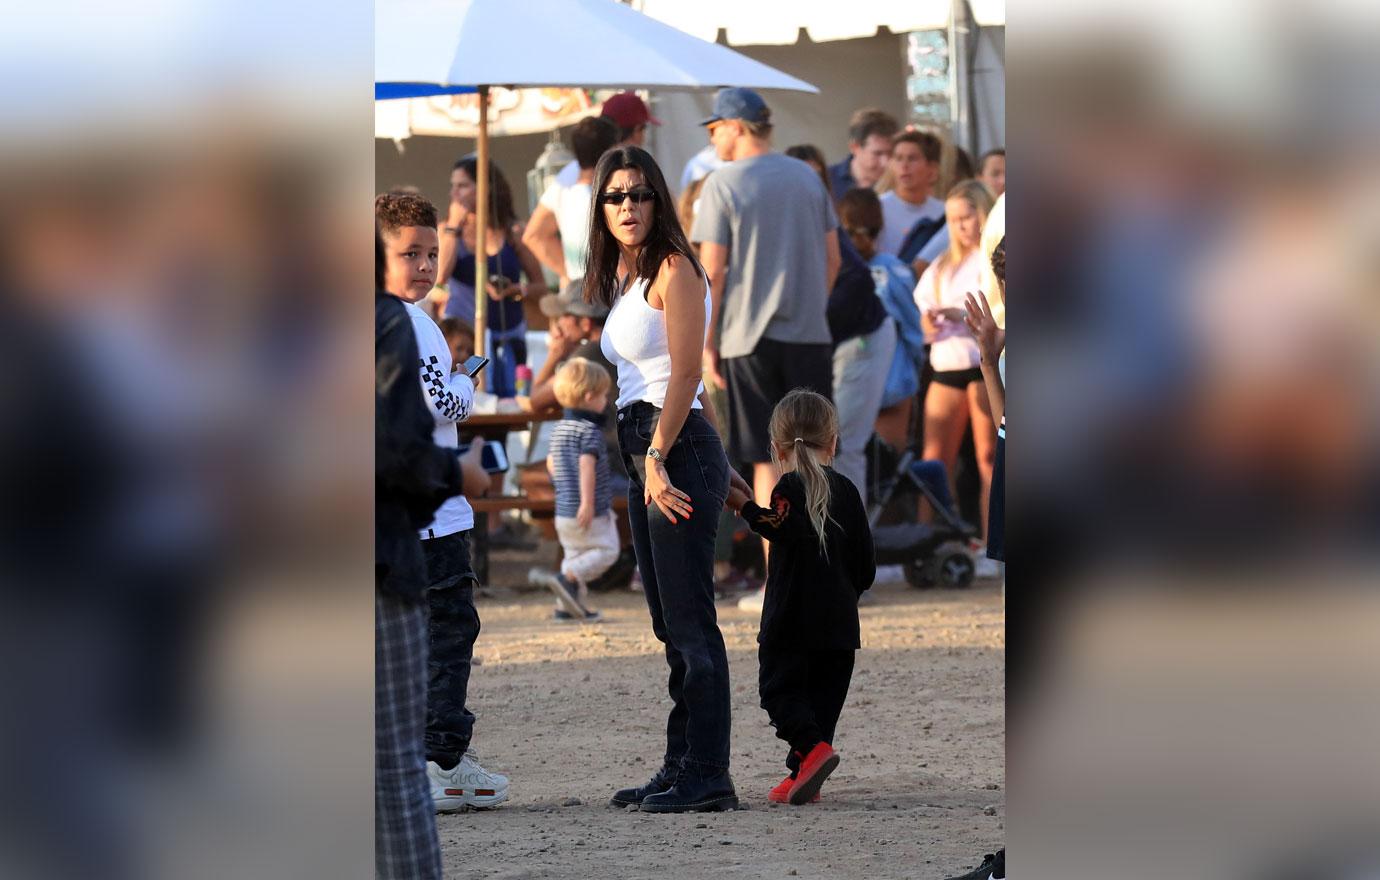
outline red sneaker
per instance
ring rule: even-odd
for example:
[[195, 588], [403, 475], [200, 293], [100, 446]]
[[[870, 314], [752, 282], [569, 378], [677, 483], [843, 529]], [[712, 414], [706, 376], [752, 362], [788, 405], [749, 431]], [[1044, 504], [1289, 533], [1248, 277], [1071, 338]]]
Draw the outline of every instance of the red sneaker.
[[817, 796], [823, 783], [839, 764], [840, 758], [828, 743], [821, 742], [813, 747], [802, 763], [797, 776], [788, 794], [788, 803], [795, 805], [801, 805], [811, 801]]
[[789, 803], [789, 793], [796, 780], [794, 777], [788, 776], [780, 783], [773, 788], [769, 793], [768, 798], [770, 802], [779, 803]]
[[[793, 777], [788, 777], [772, 789], [768, 796], [769, 801], [777, 803], [789, 803], [789, 792], [791, 787], [797, 780]], [[820, 794], [816, 793], [809, 803], [818, 803], [821, 799]]]

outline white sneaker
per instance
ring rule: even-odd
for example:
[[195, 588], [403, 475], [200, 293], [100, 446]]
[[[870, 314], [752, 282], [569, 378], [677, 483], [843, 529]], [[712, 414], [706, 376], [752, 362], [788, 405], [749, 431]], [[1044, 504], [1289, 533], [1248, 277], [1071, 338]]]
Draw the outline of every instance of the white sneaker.
[[493, 807], [507, 800], [509, 796], [509, 781], [506, 776], [486, 771], [479, 763], [478, 756], [471, 750], [467, 750], [456, 767], [448, 771], [442, 769], [434, 762], [427, 762], [427, 772], [432, 798], [437, 812], [453, 812], [468, 808], [480, 809]]
[[977, 555], [975, 559], [975, 566], [974, 577], [980, 579], [992, 579], [1001, 577], [1003, 573], [1001, 565], [998, 561], [986, 556], [984, 548], [981, 555]]
[[742, 610], [761, 612], [763, 610], [766, 588], [764, 584], [761, 588], [740, 598], [737, 603], [737, 607]]
[[905, 578], [904, 568], [900, 565], [885, 565], [876, 567], [876, 573], [874, 579], [874, 584], [893, 583], [899, 583], [904, 582]]
[[575, 619], [585, 619], [589, 612], [576, 598], [579, 588], [577, 584], [573, 584], [557, 573], [534, 567], [528, 572], [529, 584], [545, 586], [555, 594], [558, 606], [562, 608]]

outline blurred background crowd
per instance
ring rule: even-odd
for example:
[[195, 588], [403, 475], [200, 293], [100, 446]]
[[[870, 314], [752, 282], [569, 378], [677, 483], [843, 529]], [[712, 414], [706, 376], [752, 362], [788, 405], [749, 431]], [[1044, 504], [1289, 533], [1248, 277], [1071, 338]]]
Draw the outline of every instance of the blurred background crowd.
[[[358, 205], [402, 179], [381, 156], [398, 150], [389, 139], [369, 145], [372, 6], [251, 3], [26, 11], [7, 17], [0, 68], [9, 73], [0, 175], [0, 295], [4, 295], [3, 468], [6, 711], [1, 777], [10, 796], [0, 853], [6, 876], [192, 876], [210, 862], [233, 874], [323, 876], [369, 863], [372, 648], [367, 577], [371, 496], [365, 284], [369, 227]], [[1017, 410], [1024, 432], [1008, 463], [1008, 517], [1027, 573], [1010, 577], [1009, 842], [1033, 877], [1347, 876], [1376, 838], [1376, 649], [1377, 389], [1375, 10], [1365, 5], [1150, 4], [1137, 7], [1011, 2], [1004, 136], [979, 143], [953, 138], [974, 158], [1005, 142], [1021, 158], [1011, 259], [1021, 315]], [[776, 133], [779, 146], [814, 143], [831, 163], [847, 153], [847, 115], [877, 105], [908, 122], [900, 103], [869, 92], [838, 98], [834, 123]], [[448, 141], [410, 180], [448, 205], [446, 169], [466, 149]], [[907, 38], [869, 25], [866, 39], [887, 40], [899, 60]], [[496, 162], [516, 177], [533, 156]]]

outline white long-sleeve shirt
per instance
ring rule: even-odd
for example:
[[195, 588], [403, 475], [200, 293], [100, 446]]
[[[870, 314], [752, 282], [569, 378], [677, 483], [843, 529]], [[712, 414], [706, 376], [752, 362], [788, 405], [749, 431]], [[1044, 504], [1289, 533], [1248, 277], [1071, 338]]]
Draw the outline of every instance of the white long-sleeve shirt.
[[[404, 303], [412, 323], [420, 357], [418, 367], [423, 396], [435, 422], [433, 441], [439, 447], [458, 448], [457, 423], [468, 419], [473, 402], [474, 388], [472, 380], [462, 372], [452, 372], [452, 354], [441, 329], [427, 313], [414, 303]], [[419, 536], [424, 540], [473, 529], [474, 518], [472, 509], [463, 495], [455, 495], [441, 504], [428, 528], [422, 529]]]

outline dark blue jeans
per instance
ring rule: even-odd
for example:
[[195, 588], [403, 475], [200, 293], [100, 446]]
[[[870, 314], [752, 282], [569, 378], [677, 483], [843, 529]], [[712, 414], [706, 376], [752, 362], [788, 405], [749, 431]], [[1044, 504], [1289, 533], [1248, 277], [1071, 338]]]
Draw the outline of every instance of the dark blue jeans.
[[527, 362], [527, 346], [525, 338], [526, 325], [524, 323], [517, 328], [510, 328], [505, 331], [492, 330], [489, 339], [490, 345], [489, 354], [492, 361], [486, 369], [489, 373], [486, 390], [499, 397], [512, 397], [516, 395], [515, 373], [517, 366]]
[[620, 445], [631, 481], [628, 498], [631, 532], [655, 636], [664, 644], [669, 671], [668, 689], [673, 705], [667, 723], [666, 763], [692, 772], [709, 773], [729, 767], [729, 742], [731, 718], [728, 662], [714, 603], [713, 560], [720, 513], [728, 493], [728, 463], [719, 435], [701, 413], [692, 409], [674, 444], [664, 454], [667, 475], [672, 485], [691, 497], [692, 516], [672, 524], [654, 503], [644, 504], [645, 454], [661, 413], [658, 408], [641, 401], [621, 410], [617, 416]]

